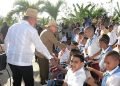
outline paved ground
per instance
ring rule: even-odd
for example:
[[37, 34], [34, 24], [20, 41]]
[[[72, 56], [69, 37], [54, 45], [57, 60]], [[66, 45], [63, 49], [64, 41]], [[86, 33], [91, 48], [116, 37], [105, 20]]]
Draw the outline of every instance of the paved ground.
[[[34, 79], [35, 83], [35, 86], [43, 86], [41, 85], [40, 85], [40, 81], [39, 72], [39, 68], [37, 63], [33, 61], [33, 67], [34, 73], [34, 77], [35, 81]], [[1, 75], [0, 76], [0, 82], [2, 85], [3, 86], [10, 86], [10, 79], [8, 75], [6, 70], [2, 71], [0, 71], [0, 73], [4, 73]], [[10, 72], [10, 76], [11, 74], [11, 72], [8, 66], [7, 67], [7, 68]], [[22, 86], [24, 86], [24, 83], [22, 83]], [[11, 78], [12, 78], [12, 77], [11, 76]], [[45, 85], [44, 84], [44, 86], [45, 86]]]

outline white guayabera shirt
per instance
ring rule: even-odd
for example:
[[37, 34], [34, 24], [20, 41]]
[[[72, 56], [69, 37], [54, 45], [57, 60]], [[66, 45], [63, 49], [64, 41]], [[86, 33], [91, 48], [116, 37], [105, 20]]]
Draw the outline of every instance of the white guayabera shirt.
[[37, 51], [42, 53], [44, 55], [49, 59], [53, 58], [52, 57], [47, 49], [40, 39], [39, 35], [38, 34], [36, 29], [31, 26], [28, 22], [23, 20], [24, 21], [22, 21], [11, 26], [9, 29], [5, 39], [5, 46], [7, 57], [7, 62], [14, 65], [23, 66], [28, 66], [32, 65], [32, 60], [34, 56], [35, 51], [35, 47]]

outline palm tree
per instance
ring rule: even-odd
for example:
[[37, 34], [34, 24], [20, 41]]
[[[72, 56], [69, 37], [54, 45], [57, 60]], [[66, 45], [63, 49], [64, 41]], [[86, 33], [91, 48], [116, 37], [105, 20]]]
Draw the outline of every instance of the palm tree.
[[41, 12], [46, 12], [55, 20], [56, 20], [59, 12], [59, 10], [61, 6], [64, 2], [60, 0], [59, 0], [56, 5], [52, 4], [51, 2], [47, 1], [44, 2], [44, 6], [41, 8]]
[[44, 18], [44, 17], [39, 20], [40, 25], [44, 27], [47, 23], [48, 25], [49, 20], [51, 20], [50, 17]]
[[39, 6], [44, 3], [43, 2], [42, 0], [37, 0], [39, 1], [33, 4], [29, 3], [29, 1], [27, 0], [16, 0], [16, 2], [14, 4], [14, 9], [8, 13], [8, 17], [10, 17], [14, 15], [15, 14], [17, 14], [19, 17], [21, 13], [23, 15], [26, 11], [28, 8], [34, 8], [38, 10], [39, 11], [40, 11], [40, 7]]
[[117, 8], [114, 8], [116, 14], [120, 17], [120, 7], [118, 1], [117, 4]]
[[120, 7], [118, 1], [117, 4], [117, 8], [114, 8], [115, 12], [114, 10], [113, 19], [115, 22], [120, 22]]
[[89, 9], [90, 9], [90, 6], [92, 11], [93, 7], [91, 4], [89, 4], [86, 6], [85, 7], [82, 3], [81, 7], [79, 4], [74, 5], [76, 4], [73, 4], [74, 10], [72, 11], [75, 11], [68, 16], [72, 16], [70, 17], [73, 18], [74, 21], [77, 22], [81, 22], [82, 23], [85, 17], [86, 17], [90, 16], [90, 12], [91, 13]]
[[84, 19], [84, 18], [89, 17], [92, 19], [102, 16], [105, 12], [106, 14], [106, 10], [105, 9], [101, 7], [97, 8], [96, 5], [89, 3], [91, 4], [89, 4], [86, 6], [85, 7], [83, 3], [82, 5], [76, 4], [77, 5], [73, 4], [73, 9], [74, 7], [73, 13], [71, 13], [69, 14], [70, 18], [70, 19], [63, 18], [64, 20], [68, 22], [69, 20], [73, 22], [78, 22], [83, 23]]

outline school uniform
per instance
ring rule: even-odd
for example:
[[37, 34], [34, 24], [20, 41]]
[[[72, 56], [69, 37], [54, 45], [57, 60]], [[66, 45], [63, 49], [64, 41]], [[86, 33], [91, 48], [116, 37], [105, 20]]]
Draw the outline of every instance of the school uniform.
[[111, 33], [110, 31], [107, 35], [109, 36], [110, 40], [109, 45], [113, 45], [116, 41], [117, 40], [117, 36], [115, 32], [113, 30]]
[[[85, 49], [87, 49], [87, 53], [89, 57], [93, 56], [95, 54], [99, 51], [100, 51], [99, 43], [98, 39], [99, 39], [95, 34], [90, 40], [90, 37], [87, 41], [86, 46], [85, 44]], [[90, 66], [96, 69], [99, 70], [99, 64], [97, 63], [95, 63]], [[99, 77], [98, 75], [93, 72], [91, 72], [91, 74], [96, 81]], [[95, 59], [99, 59], [99, 56], [96, 56]]]
[[112, 47], [110, 45], [106, 50], [102, 50], [101, 54], [100, 55], [99, 66], [101, 71], [104, 71], [105, 69], [104, 61], [105, 57], [106, 56], [108, 52], [112, 51]]
[[85, 44], [85, 49], [87, 49], [88, 53], [87, 53], [90, 58], [92, 56], [100, 50], [99, 43], [98, 39], [100, 39], [95, 35], [90, 39], [88, 39], [86, 45]]
[[72, 71], [71, 68], [69, 69], [65, 77], [65, 81], [68, 85], [69, 86], [83, 86], [84, 83], [86, 79], [86, 73], [84, 69], [84, 67], [81, 68], [75, 72]]
[[100, 86], [120, 86], [120, 67], [118, 65], [116, 68], [111, 71], [106, 71], [104, 74], [104, 76], [102, 80], [102, 85]]
[[63, 63], [68, 61], [70, 56], [70, 52], [66, 47], [65, 52], [61, 51], [58, 53], [58, 58], [60, 59], [60, 63]]

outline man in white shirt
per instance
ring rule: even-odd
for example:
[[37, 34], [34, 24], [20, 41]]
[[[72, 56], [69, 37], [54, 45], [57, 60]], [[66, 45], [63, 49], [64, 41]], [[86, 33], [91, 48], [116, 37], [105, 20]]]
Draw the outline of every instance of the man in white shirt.
[[28, 8], [26, 12], [26, 15], [24, 16], [24, 20], [11, 26], [9, 29], [5, 39], [5, 46], [7, 57], [7, 61], [11, 69], [13, 78], [13, 86], [21, 86], [21, 83], [22, 79], [24, 80], [25, 84], [25, 86], [34, 86], [33, 72], [32, 61], [32, 60], [34, 57], [35, 47], [37, 51], [42, 53], [44, 55], [53, 63], [54, 61], [53, 57], [51, 56], [49, 52], [40, 39], [36, 29], [33, 27], [36, 25], [37, 21], [37, 13], [38, 13], [36, 9]]

